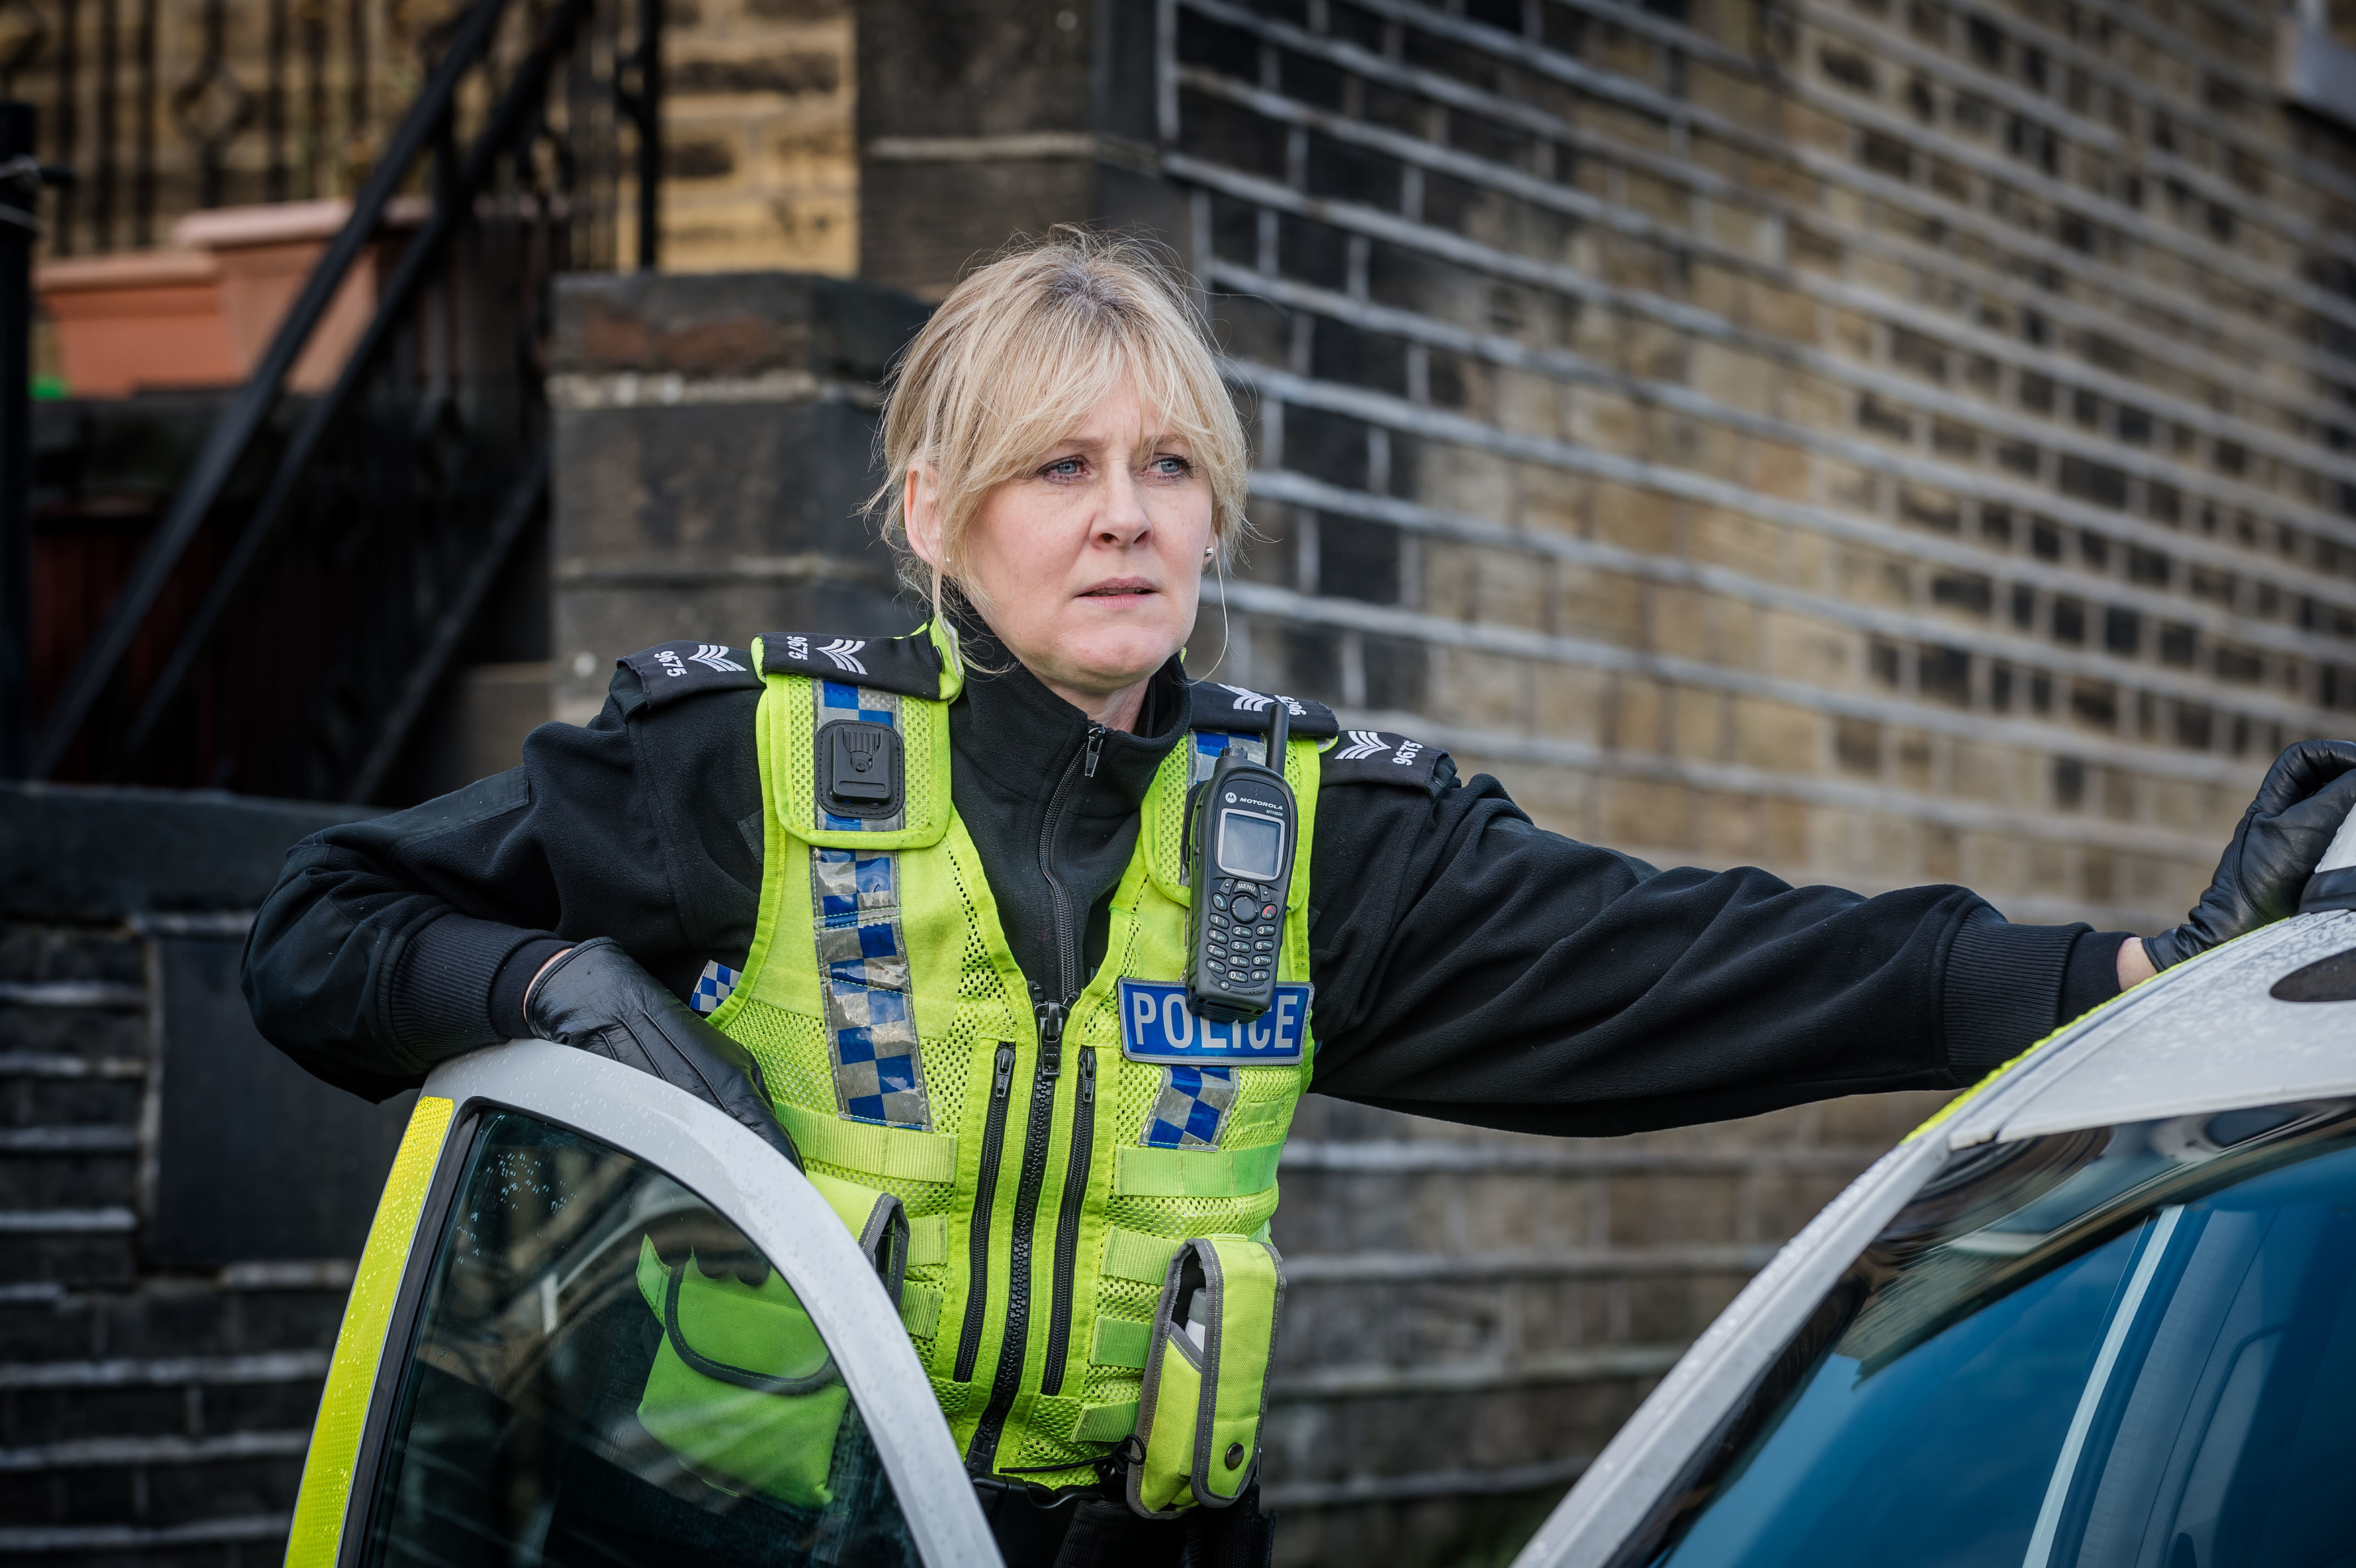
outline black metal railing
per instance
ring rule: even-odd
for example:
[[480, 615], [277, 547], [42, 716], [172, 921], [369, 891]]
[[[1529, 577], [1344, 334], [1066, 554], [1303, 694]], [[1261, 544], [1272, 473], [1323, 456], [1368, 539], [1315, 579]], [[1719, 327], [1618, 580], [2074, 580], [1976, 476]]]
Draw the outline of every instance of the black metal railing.
[[28, 105], [0, 101], [0, 779], [22, 777], [28, 769], [32, 693], [30, 622], [33, 603], [29, 453], [31, 292], [30, 263], [42, 172], [34, 154], [36, 117]]
[[234, 204], [348, 196], [363, 184], [382, 153], [416, 82], [427, 73], [411, 63], [438, 59], [467, 14], [455, 3], [380, 5], [359, 0], [207, 0], [165, 9], [158, 0], [0, 0], [0, 96], [34, 105], [44, 133], [43, 157], [80, 171], [80, 184], [52, 203], [44, 245], [51, 256], [81, 254], [161, 244], [173, 219], [189, 210]]
[[[33, 776], [220, 787], [286, 796], [367, 801], [378, 796], [495, 593], [545, 524], [548, 432], [541, 383], [551, 280], [561, 272], [612, 265], [622, 124], [655, 113], [658, 10], [650, 0], [472, 0], [440, 37], [423, 91], [388, 138], [342, 231], [328, 247], [250, 379], [227, 401], [140, 560], [44, 718]], [[353, 269], [373, 251], [380, 283], [375, 315], [328, 390], [297, 398], [284, 385]], [[646, 192], [658, 182], [652, 137], [634, 146], [629, 176]], [[421, 185], [431, 202], [409, 227], [395, 198]], [[653, 261], [653, 227], [641, 221], [637, 259]], [[627, 48], [619, 13], [626, 4], [637, 13]]]

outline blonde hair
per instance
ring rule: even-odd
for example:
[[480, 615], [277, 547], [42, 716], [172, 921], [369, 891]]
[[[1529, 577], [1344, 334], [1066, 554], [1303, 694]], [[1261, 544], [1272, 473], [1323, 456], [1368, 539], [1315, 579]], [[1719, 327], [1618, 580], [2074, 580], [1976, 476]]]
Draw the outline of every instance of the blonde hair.
[[[966, 530], [991, 489], [1030, 472], [1125, 377], [1133, 382], [1151, 437], [1181, 436], [1213, 499], [1213, 543], [1222, 563], [1242, 536], [1248, 460], [1243, 430], [1213, 356], [1205, 325], [1185, 279], [1160, 248], [1141, 240], [1058, 227], [1044, 242], [1020, 242], [957, 283], [887, 376], [880, 439], [886, 481], [871, 499], [905, 583], [941, 612], [944, 579], [971, 600], [976, 595], [966, 572]], [[941, 570], [923, 561], [907, 541], [904, 485], [910, 467], [920, 464], [935, 473], [940, 518]]]

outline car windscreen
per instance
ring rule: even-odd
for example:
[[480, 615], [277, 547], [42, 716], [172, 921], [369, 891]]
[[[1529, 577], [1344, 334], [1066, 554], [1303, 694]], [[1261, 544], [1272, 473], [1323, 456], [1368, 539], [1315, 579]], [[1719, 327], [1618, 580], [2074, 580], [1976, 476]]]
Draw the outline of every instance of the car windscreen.
[[2294, 1104], [2080, 1131], [1966, 1149], [1950, 1159], [1847, 1271], [1614, 1560], [1615, 1568], [1882, 1564], [2023, 1568], [2304, 1568], [2351, 1563], [2350, 1480], [2356, 1463], [2356, 1105]]

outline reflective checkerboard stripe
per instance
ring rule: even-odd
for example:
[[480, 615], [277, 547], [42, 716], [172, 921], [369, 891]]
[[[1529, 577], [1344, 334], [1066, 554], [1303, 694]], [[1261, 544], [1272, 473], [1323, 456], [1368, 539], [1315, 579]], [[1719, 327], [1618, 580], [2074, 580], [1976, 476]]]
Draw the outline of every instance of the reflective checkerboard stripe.
[[[1266, 763], [1266, 741], [1265, 737], [1205, 731], [1190, 731], [1189, 787], [1205, 783], [1215, 770], [1220, 757], [1233, 745], [1247, 761]], [[1177, 874], [1182, 886], [1190, 875], [1190, 867], [1182, 860]], [[1188, 805], [1191, 810], [1194, 798], [1190, 793]]]
[[1199, 784], [1208, 780], [1220, 756], [1233, 744], [1248, 761], [1265, 764], [1267, 741], [1263, 736], [1248, 734], [1232, 734], [1220, 731], [1196, 731], [1191, 732], [1190, 784]]
[[689, 998], [689, 1005], [699, 1015], [709, 1017], [725, 1002], [738, 983], [740, 973], [714, 960], [708, 960], [700, 975]]
[[[840, 1115], [847, 1119], [929, 1130], [930, 1117], [914, 1022], [911, 976], [902, 929], [897, 855], [888, 851], [868, 853], [851, 848], [813, 848], [810, 853], [815, 938]], [[894, 694], [823, 680], [814, 682], [817, 730], [834, 722], [862, 721], [900, 727], [899, 698]], [[903, 816], [866, 819], [835, 816], [819, 806], [818, 827], [830, 831], [881, 832], [899, 829]], [[823, 800], [824, 780], [819, 779], [816, 797]]]
[[1231, 1069], [1223, 1067], [1169, 1066], [1163, 1070], [1163, 1083], [1140, 1140], [1146, 1147], [1163, 1148], [1215, 1147], [1237, 1091]]

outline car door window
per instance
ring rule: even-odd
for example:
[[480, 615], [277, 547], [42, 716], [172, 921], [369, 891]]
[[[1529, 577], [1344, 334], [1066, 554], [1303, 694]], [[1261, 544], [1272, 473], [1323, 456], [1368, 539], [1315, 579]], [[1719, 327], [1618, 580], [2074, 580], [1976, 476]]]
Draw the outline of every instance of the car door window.
[[1971, 1149], [1954, 1157], [1847, 1271], [1799, 1334], [1617, 1557], [1613, 1568], [1762, 1568], [1902, 1563], [1994, 1568], [2346, 1568], [2348, 1476], [2356, 1472], [2356, 1110], [2327, 1104], [2283, 1106], [2094, 1129]]
[[479, 1117], [428, 1274], [375, 1464], [376, 1486], [359, 1560], [368, 1564], [591, 1565], [605, 1568], [661, 1563], [798, 1565], [916, 1563], [919, 1555], [857, 1405], [795, 1289], [723, 1214], [646, 1162], [519, 1112], [487, 1112]]

